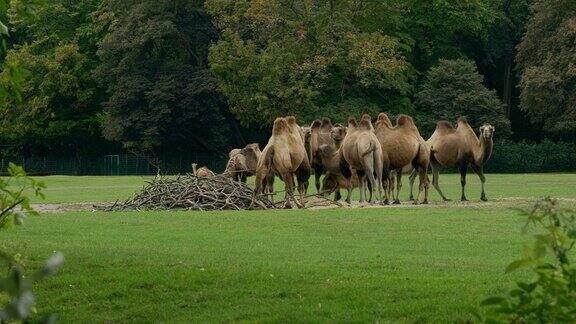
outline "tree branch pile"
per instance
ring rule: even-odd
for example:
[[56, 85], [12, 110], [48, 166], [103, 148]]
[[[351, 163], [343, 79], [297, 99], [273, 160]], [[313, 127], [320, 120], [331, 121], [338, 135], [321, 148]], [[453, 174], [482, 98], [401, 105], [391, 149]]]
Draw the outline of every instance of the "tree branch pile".
[[256, 197], [253, 202], [253, 189], [243, 183], [235, 181], [225, 176], [221, 175], [205, 178], [189, 174], [184, 176], [170, 177], [158, 176], [152, 180], [138, 193], [126, 201], [113, 204], [104, 208], [109, 211], [126, 210], [165, 210], [169, 209], [192, 210], [234, 210], [275, 209], [274, 204], [265, 196]]

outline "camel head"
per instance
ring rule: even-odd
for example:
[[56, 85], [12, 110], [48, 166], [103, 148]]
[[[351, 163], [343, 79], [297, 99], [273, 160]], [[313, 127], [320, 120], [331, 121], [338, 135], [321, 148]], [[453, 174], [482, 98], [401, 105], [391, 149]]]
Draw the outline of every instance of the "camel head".
[[250, 170], [255, 170], [257, 166], [259, 158], [261, 157], [262, 153], [257, 143], [252, 143], [247, 145], [242, 149], [242, 153], [245, 157], [246, 163], [246, 167]]
[[485, 140], [492, 140], [494, 132], [495, 132], [495, 127], [487, 123], [484, 124], [484, 125], [480, 127], [480, 137]]
[[342, 125], [338, 123], [334, 125], [330, 131], [330, 134], [332, 138], [335, 142], [341, 142], [344, 138], [346, 135], [346, 127], [342, 126]]
[[318, 150], [322, 158], [328, 158], [334, 156], [336, 153], [336, 149], [332, 146], [325, 144], [324, 144], [320, 146]]

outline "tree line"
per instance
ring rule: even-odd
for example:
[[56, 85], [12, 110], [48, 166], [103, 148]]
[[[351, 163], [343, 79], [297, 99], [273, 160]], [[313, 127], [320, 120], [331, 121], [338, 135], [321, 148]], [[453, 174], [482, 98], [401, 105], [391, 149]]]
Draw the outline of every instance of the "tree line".
[[0, 9], [1, 31], [5, 34], [0, 55], [0, 149], [28, 154], [98, 154], [114, 150], [151, 151], [221, 151], [250, 142], [265, 140], [275, 116], [293, 114], [304, 124], [324, 115], [342, 123], [350, 114], [405, 113], [414, 116], [425, 137], [433, 131], [436, 120], [466, 116], [474, 126], [488, 120], [496, 127], [497, 137], [513, 140], [576, 140], [576, 26], [576, 2], [569, 0], [393, 0], [373, 1], [351, 0], [194, 0], [1, 0]]

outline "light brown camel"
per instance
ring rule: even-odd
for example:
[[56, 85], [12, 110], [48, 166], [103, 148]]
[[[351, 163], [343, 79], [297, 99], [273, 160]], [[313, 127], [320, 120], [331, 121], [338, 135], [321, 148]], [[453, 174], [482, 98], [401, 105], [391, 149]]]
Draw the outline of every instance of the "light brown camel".
[[314, 171], [315, 181], [315, 185], [317, 193], [321, 193], [320, 188], [321, 184], [320, 180], [321, 176], [325, 173], [325, 169], [318, 151], [320, 146], [325, 145], [336, 148], [336, 145], [332, 136], [332, 132], [333, 126], [329, 118], [324, 118], [321, 120], [315, 120], [310, 127], [310, 140], [308, 150], [308, 156], [310, 159], [311, 165]]
[[424, 139], [421, 136], [412, 118], [407, 115], [400, 114], [397, 119], [396, 126], [393, 127], [386, 113], [380, 113], [376, 125], [375, 133], [381, 145], [383, 156], [385, 193], [392, 188], [390, 175], [390, 171], [394, 170], [398, 179], [396, 190], [396, 195], [392, 192], [394, 203], [399, 204], [399, 193], [401, 189], [401, 181], [402, 169], [411, 164], [420, 173], [420, 184], [418, 197], [414, 201], [415, 204], [419, 203], [419, 198], [424, 191], [424, 197], [421, 203], [428, 203], [428, 182], [427, 173], [429, 162], [430, 150]]
[[254, 175], [257, 167], [258, 161], [262, 153], [257, 143], [252, 143], [247, 145], [242, 149], [233, 149], [229, 154], [229, 158], [224, 174], [236, 181], [239, 181], [245, 183], [248, 176]]
[[[272, 135], [263, 151], [257, 167], [255, 188], [254, 195], [262, 195], [267, 185], [267, 180], [273, 173], [279, 175], [285, 184], [285, 208], [291, 208], [291, 202], [293, 199], [297, 206], [303, 206], [304, 203], [303, 198], [306, 192], [311, 169], [307, 154], [305, 148], [301, 128], [297, 125], [294, 117], [290, 116], [284, 118], [280, 117], [275, 120], [273, 126]], [[300, 194], [300, 203], [294, 199], [294, 175], [298, 182], [298, 190]]]
[[481, 181], [481, 201], [487, 201], [484, 187], [486, 180], [483, 171], [483, 167], [491, 157], [493, 146], [493, 136], [495, 129], [493, 126], [487, 123], [480, 127], [480, 135], [477, 137], [474, 131], [470, 126], [465, 118], [462, 117], [457, 120], [457, 126], [455, 129], [450, 122], [444, 121], [438, 122], [435, 131], [427, 142], [431, 149], [431, 162], [433, 177], [433, 185], [444, 201], [449, 201], [442, 192], [439, 186], [439, 169], [442, 167], [458, 167], [461, 177], [461, 188], [462, 186], [461, 200], [466, 202], [465, 190], [467, 169], [470, 165], [473, 170], [478, 175]]
[[363, 203], [365, 199], [365, 195], [364, 190], [367, 177], [370, 184], [370, 197], [369, 202], [372, 203], [373, 199], [373, 189], [377, 187], [380, 201], [382, 194], [382, 173], [383, 169], [382, 160], [382, 150], [374, 131], [370, 116], [364, 114], [359, 124], [354, 118], [350, 117], [346, 136], [343, 141], [339, 150], [341, 156], [340, 161], [340, 169], [347, 182], [348, 194], [346, 200], [350, 204], [352, 188], [351, 181], [352, 171], [356, 171], [359, 179], [360, 198], [360, 202]]
[[215, 176], [215, 174], [205, 166], [198, 168], [196, 163], [193, 163], [192, 166], [193, 175], [197, 176], [198, 177], [207, 178]]

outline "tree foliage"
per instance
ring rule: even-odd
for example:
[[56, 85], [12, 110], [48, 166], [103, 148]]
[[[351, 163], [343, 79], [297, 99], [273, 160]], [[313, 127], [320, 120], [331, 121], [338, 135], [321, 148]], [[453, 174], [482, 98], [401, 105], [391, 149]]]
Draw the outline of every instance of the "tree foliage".
[[[228, 141], [225, 136], [230, 133], [224, 116], [225, 108], [224, 101], [216, 90], [216, 83], [209, 70], [206, 59], [209, 44], [218, 37], [209, 17], [198, 2], [180, 1], [137, 1], [132, 4], [117, 0], [110, 3], [108, 10], [113, 18], [109, 32], [101, 42], [98, 53], [101, 63], [94, 75], [108, 90], [109, 97], [105, 104], [103, 125], [106, 138], [122, 142], [128, 148], [139, 150], [151, 150], [161, 146], [184, 149], [194, 147], [211, 150], [225, 147]], [[113, 9], [127, 6], [127, 11]]]
[[288, 2], [282, 1], [240, 1], [234, 2], [215, 0], [207, 2], [207, 6], [216, 19], [218, 26], [222, 31], [222, 38], [210, 50], [210, 61], [212, 70], [219, 79], [222, 92], [227, 96], [233, 112], [245, 124], [259, 124], [273, 120], [276, 116], [292, 114], [304, 121], [309, 121], [321, 115], [341, 120], [352, 114], [363, 112], [376, 113], [380, 105], [395, 111], [409, 108], [409, 101], [405, 100], [411, 89], [412, 68], [405, 59], [399, 40], [380, 31], [366, 31], [357, 23], [363, 4], [358, 1], [333, 1], [321, 2], [304, 0]]
[[504, 113], [504, 106], [494, 91], [486, 88], [483, 84], [482, 76], [477, 71], [474, 61], [459, 59], [455, 60], [440, 60], [437, 66], [432, 67], [428, 72], [426, 80], [420, 90], [416, 95], [416, 103], [419, 111], [418, 122], [424, 134], [431, 134], [438, 120], [447, 120], [453, 122], [460, 116], [466, 117], [472, 126], [481, 126], [483, 122], [488, 122], [495, 126], [500, 136], [504, 137], [510, 134], [509, 122]]
[[546, 131], [553, 133], [561, 133], [576, 132], [576, 2], [572, 0], [535, 0], [531, 7], [532, 15], [528, 23], [526, 32], [519, 46], [517, 59], [521, 75], [520, 86], [522, 91], [521, 98], [521, 106], [535, 122], [543, 124]]

